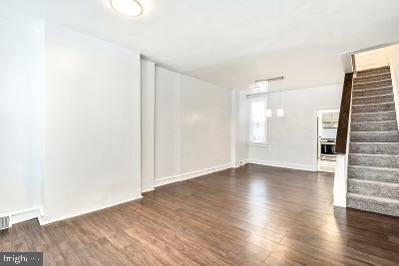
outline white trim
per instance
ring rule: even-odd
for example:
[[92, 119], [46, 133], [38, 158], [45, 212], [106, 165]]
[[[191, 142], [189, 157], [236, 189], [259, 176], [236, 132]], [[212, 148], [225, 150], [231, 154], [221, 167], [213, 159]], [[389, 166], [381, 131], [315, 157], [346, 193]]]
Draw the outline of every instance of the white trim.
[[90, 214], [90, 213], [102, 210], [120, 205], [126, 203], [138, 200], [143, 198], [142, 194], [140, 196], [125, 200], [107, 205], [100, 208], [96, 208], [78, 212], [71, 215], [62, 216], [54, 219], [47, 220], [45, 219], [45, 215], [42, 214], [38, 219], [39, 219], [40, 225], [45, 225], [64, 220], [72, 218], [83, 215]]
[[237, 162], [232, 162], [231, 164], [231, 168], [238, 168], [247, 164], [248, 164], [248, 160], [244, 159], [246, 160], [241, 160]]
[[346, 208], [347, 206], [347, 193], [335, 193], [334, 197], [333, 198], [333, 206], [336, 207]]
[[333, 206], [340, 207], [344, 207], [344, 209], [347, 205], [347, 186], [348, 164], [348, 153], [344, 154], [337, 154], [336, 159], [336, 168], [334, 177], [333, 194]]
[[248, 163], [261, 165], [268, 166], [284, 168], [309, 171], [316, 172], [318, 168], [313, 165], [301, 164], [293, 163], [289, 163], [272, 161], [264, 160], [250, 159], [249, 158]]
[[268, 147], [268, 143], [266, 142], [259, 143], [249, 142], [247, 145], [250, 147], [264, 148]]
[[232, 167], [233, 168], [238, 168], [245, 165], [249, 163], [247, 159], [242, 159], [244, 160], [241, 160], [235, 164], [233, 162]]
[[145, 193], [154, 191], [155, 189], [156, 188], [153, 187], [149, 188], [142, 190], [142, 193]]
[[180, 175], [166, 177], [155, 180], [155, 187], [163, 186], [164, 185], [182, 181], [198, 177], [220, 171], [232, 168], [232, 163], [227, 163], [222, 165], [194, 171], [192, 172], [184, 173]]
[[237, 150], [236, 152], [237, 146], [237, 134], [236, 129], [237, 113], [239, 110], [239, 99], [238, 94], [235, 89], [231, 90], [231, 105], [230, 109], [231, 113], [231, 126], [230, 131], [231, 129], [230, 144], [230, 161], [234, 164], [235, 164], [237, 155]]
[[11, 228], [13, 224], [15, 224], [29, 220], [36, 218], [38, 218], [41, 214], [40, 207], [35, 207], [33, 208], [25, 209], [13, 212], [12, 212], [9, 214], [10, 218], [10, 226]]
[[162, 178], [156, 179], [155, 178], [155, 183], [154, 187], [157, 187], [172, 183], [173, 183], [181, 181], [180, 176], [181, 175], [177, 175], [175, 176], [170, 176]]

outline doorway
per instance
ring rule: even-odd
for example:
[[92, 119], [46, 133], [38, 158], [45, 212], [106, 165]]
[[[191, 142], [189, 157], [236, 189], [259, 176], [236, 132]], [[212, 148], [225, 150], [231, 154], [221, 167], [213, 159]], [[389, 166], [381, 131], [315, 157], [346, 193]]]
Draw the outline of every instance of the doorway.
[[336, 153], [335, 149], [336, 145], [336, 138], [338, 125], [339, 115], [339, 110], [321, 110], [317, 112], [318, 130], [317, 142], [318, 148], [317, 157], [318, 167], [318, 171], [329, 172], [335, 172], [336, 160]]

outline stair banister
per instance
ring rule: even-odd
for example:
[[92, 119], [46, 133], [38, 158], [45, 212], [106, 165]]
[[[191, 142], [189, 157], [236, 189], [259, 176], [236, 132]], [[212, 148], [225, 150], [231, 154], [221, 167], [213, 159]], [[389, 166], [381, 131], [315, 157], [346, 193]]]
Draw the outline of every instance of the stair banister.
[[348, 143], [350, 125], [351, 103], [352, 95], [353, 77], [353, 73], [346, 73], [345, 75], [342, 94], [339, 118], [337, 134], [336, 141], [336, 167], [334, 179], [333, 198], [333, 205], [339, 207], [346, 207], [347, 180], [348, 158]]

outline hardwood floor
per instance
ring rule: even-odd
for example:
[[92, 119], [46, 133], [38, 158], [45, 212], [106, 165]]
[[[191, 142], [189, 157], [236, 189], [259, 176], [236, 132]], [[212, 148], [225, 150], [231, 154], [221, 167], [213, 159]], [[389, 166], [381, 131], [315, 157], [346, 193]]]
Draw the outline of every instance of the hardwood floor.
[[333, 179], [332, 174], [301, 171], [251, 165], [234, 170], [229, 170], [179, 183], [168, 185], [146, 194], [142, 200], [126, 204], [41, 227], [35, 220], [15, 225], [11, 230], [0, 232], [0, 251], [44, 251], [45, 265], [157, 265], [161, 264], [172, 265], [218, 265], [222, 264], [247, 265], [291, 265], [295, 264], [318, 265], [399, 265], [399, 219], [381, 215], [353, 210], [332, 207], [332, 191]]

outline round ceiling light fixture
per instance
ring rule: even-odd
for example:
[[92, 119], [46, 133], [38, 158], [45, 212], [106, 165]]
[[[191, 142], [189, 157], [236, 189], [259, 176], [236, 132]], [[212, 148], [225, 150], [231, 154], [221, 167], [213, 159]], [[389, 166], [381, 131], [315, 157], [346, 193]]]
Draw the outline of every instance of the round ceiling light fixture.
[[143, 11], [143, 7], [142, 6], [138, 1], [134, 0], [110, 0], [110, 4], [113, 9], [122, 14], [129, 17], [136, 17], [142, 15]]

